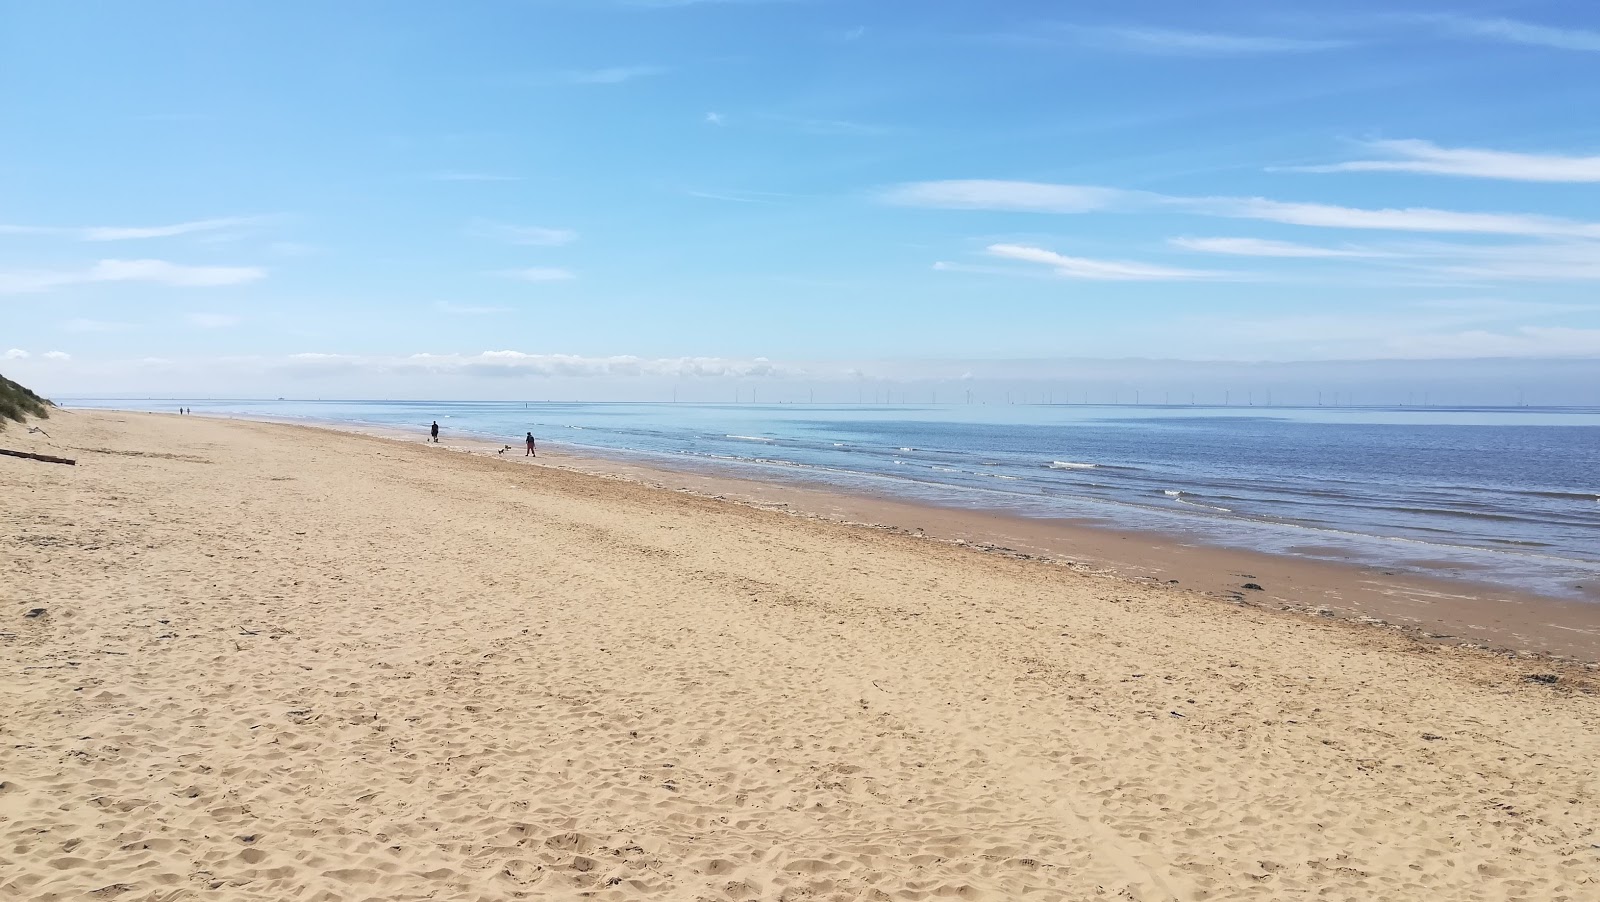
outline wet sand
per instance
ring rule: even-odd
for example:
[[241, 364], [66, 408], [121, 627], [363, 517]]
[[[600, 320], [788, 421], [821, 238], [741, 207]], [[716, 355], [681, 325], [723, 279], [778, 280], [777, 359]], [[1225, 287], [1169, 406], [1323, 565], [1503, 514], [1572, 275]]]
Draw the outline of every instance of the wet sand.
[[[762, 502], [744, 504], [422, 443], [271, 424], [107, 412], [63, 412], [48, 422], [52, 438], [0, 433], [0, 445], [78, 458], [76, 468], [0, 457], [0, 674], [0, 899], [283, 900], [574, 898], [683, 899], [1589, 900], [1600, 864], [1600, 696], [1586, 668], [1416, 641], [1407, 634], [1218, 596], [1162, 582], [919, 537], [894, 529], [851, 526]], [[1289, 599], [1267, 570], [1243, 570]]]
[[[536, 462], [734, 502], [962, 544], [993, 553], [1043, 559], [1139, 581], [1175, 586], [1242, 605], [1306, 612], [1373, 627], [1398, 629], [1423, 640], [1582, 663], [1600, 662], [1600, 575], [1580, 589], [1585, 600], [1553, 598], [1490, 584], [1456, 562], [1412, 561], [1419, 573], [1338, 560], [1339, 549], [1306, 547], [1305, 556], [1266, 553], [1199, 543], [1179, 536], [1121, 528], [1108, 523], [1024, 517], [1001, 511], [950, 508], [861, 493], [834, 491], [777, 479], [757, 479], [668, 468], [624, 459], [598, 457], [545, 443]], [[499, 455], [504, 445], [479, 440], [446, 437], [439, 447], [528, 463], [519, 444]], [[418, 436], [388, 429], [340, 427], [351, 431], [416, 443]]]

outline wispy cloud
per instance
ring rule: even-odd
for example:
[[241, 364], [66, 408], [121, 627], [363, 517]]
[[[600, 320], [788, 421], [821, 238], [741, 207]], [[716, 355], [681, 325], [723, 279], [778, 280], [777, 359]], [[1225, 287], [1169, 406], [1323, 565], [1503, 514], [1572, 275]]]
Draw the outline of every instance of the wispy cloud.
[[1457, 317], [1448, 313], [1436, 315], [1425, 310], [1402, 310], [1392, 313], [1370, 313], [1360, 316], [1321, 314], [1211, 322], [1211, 329], [1222, 336], [1270, 345], [1284, 345], [1333, 358], [1385, 358], [1405, 360], [1455, 360], [1459, 358], [1516, 357], [1520, 358], [1591, 357], [1600, 353], [1600, 329], [1501, 323], [1502, 317], [1493, 317], [1494, 324], [1482, 317]]
[[[1168, 240], [1174, 246], [1205, 253], [1264, 258], [1291, 258], [1364, 260], [1384, 263], [1388, 280], [1404, 274], [1408, 281], [1433, 285], [1505, 282], [1575, 282], [1600, 281], [1600, 241], [1550, 239], [1537, 243], [1491, 244], [1406, 241], [1376, 247], [1360, 246], [1326, 247], [1255, 238], [1180, 238]], [[1600, 310], [1600, 306], [1562, 306], [1562, 312]], [[1527, 302], [1518, 302], [1521, 313], [1532, 309]]]
[[1503, 18], [1478, 18], [1450, 15], [1431, 15], [1420, 17], [1438, 24], [1450, 32], [1460, 35], [1485, 38], [1526, 45], [1578, 51], [1600, 52], [1600, 31], [1548, 26]]
[[1261, 198], [1203, 198], [1176, 201], [1199, 212], [1228, 217], [1254, 219], [1304, 226], [1349, 229], [1543, 236], [1600, 237], [1600, 224], [1534, 214], [1514, 214], [1463, 212], [1423, 208], [1364, 209], [1314, 203], [1284, 202]]
[[265, 248], [269, 253], [282, 257], [305, 257], [317, 254], [319, 250], [316, 246], [298, 242], [286, 241], [276, 241], [268, 244]]
[[620, 5], [629, 7], [662, 9], [687, 7], [705, 5], [748, 6], [779, 4], [777, 3], [795, 2], [795, 0], [616, 0]]
[[912, 183], [891, 188], [879, 196], [888, 203], [935, 208], [1048, 213], [1081, 213], [1104, 210], [1176, 209], [1200, 215], [1268, 221], [1303, 226], [1346, 229], [1489, 234], [1579, 238], [1600, 238], [1600, 223], [1533, 214], [1463, 212], [1422, 208], [1365, 209], [1315, 203], [1284, 202], [1263, 198], [1219, 197], [1180, 197], [1102, 187], [994, 180], [954, 180]]
[[500, 275], [519, 281], [539, 283], [572, 280], [577, 276], [567, 269], [555, 267], [529, 267], [502, 271]]
[[1283, 241], [1244, 237], [1217, 237], [1207, 238], [1179, 237], [1168, 240], [1170, 244], [1182, 248], [1206, 253], [1252, 257], [1283, 258], [1380, 258], [1397, 256], [1392, 252], [1365, 248], [1343, 247], [1323, 247]]
[[606, 85], [623, 83], [640, 78], [664, 74], [668, 69], [659, 66], [641, 65], [639, 66], [622, 66], [580, 70], [569, 70], [559, 74], [555, 80], [569, 84]]
[[1022, 270], [1012, 267], [988, 264], [974, 264], [941, 260], [933, 263], [931, 269], [938, 272], [948, 272], [966, 274], [1015, 277], [1020, 276], [1029, 276], [1044, 279], [1054, 278], [1054, 275], [1046, 271]]
[[453, 315], [470, 316], [493, 315], [511, 312], [512, 308], [501, 306], [488, 306], [464, 305], [441, 301], [436, 303], [435, 307], [441, 312]]
[[73, 285], [119, 282], [140, 282], [182, 287], [213, 287], [248, 283], [266, 277], [266, 270], [258, 267], [232, 266], [191, 266], [154, 259], [126, 260], [109, 259], [100, 261], [85, 270], [62, 270], [0, 271], [0, 294], [35, 293]]
[[1525, 320], [1536, 317], [1577, 312], [1588, 312], [1600, 309], [1600, 305], [1504, 299], [1496, 297], [1450, 298], [1421, 300], [1409, 305], [1413, 308], [1425, 311], [1436, 311], [1445, 315], [1468, 321], [1488, 321]]
[[1496, 246], [1421, 245], [1414, 250], [1415, 255], [1429, 258], [1424, 271], [1440, 278], [1473, 281], [1600, 281], [1600, 242], [1582, 241], [1560, 241], [1546, 244], [1524, 244]]
[[880, 195], [881, 199], [895, 205], [938, 208], [1047, 213], [1081, 213], [1127, 206], [1134, 193], [1110, 188], [1030, 182], [980, 179], [976, 180], [949, 180], [909, 183], [891, 188]]
[[428, 175], [430, 179], [437, 181], [456, 182], [514, 182], [523, 180], [522, 176], [516, 176], [491, 173], [459, 171], [444, 171]]
[[71, 354], [57, 350], [53, 350], [43, 353], [41, 356], [46, 359], [56, 361], [67, 361], [71, 359]]
[[1370, 142], [1369, 148], [1392, 155], [1393, 159], [1359, 160], [1327, 165], [1294, 167], [1295, 171], [1314, 172], [1400, 172], [1524, 181], [1585, 183], [1600, 182], [1600, 156], [1576, 156], [1520, 153], [1471, 148], [1443, 148], [1425, 140], [1386, 140]]
[[236, 326], [243, 320], [237, 315], [204, 312], [189, 313], [184, 319], [193, 327], [205, 329], [218, 329]]
[[512, 244], [530, 246], [563, 246], [571, 243], [578, 238], [578, 233], [570, 229], [532, 226], [520, 226], [484, 220], [476, 220], [469, 227], [469, 234], [501, 241]]
[[1437, 299], [1371, 309], [1354, 316], [1347, 311], [1196, 315], [1184, 322], [1184, 330], [1202, 341], [1242, 341], [1251, 346], [1289, 349], [1319, 357], [1355, 359], [1394, 358], [1554, 357], [1591, 355], [1600, 349], [1600, 329], [1576, 329], [1539, 323], [1541, 318], [1589, 310], [1589, 306], [1486, 297]]
[[1230, 274], [1215, 272], [1175, 268], [1139, 262], [1070, 257], [1045, 249], [1030, 246], [1007, 244], [993, 244], [986, 249], [989, 255], [999, 258], [1045, 265], [1056, 275], [1066, 278], [1102, 281], [1174, 281], [1228, 278]]
[[66, 227], [11, 225], [0, 225], [0, 234], [27, 234], [65, 237], [83, 241], [100, 242], [162, 238], [202, 233], [213, 233], [259, 225], [266, 221], [266, 217], [226, 217], [155, 226], [106, 226]]
[[711, 125], [721, 126], [725, 124], [725, 118], [722, 113], [712, 112], [708, 112], [704, 114], [704, 122]]
[[1562, 357], [1588, 357], [1600, 355], [1600, 329], [1547, 326], [1522, 326], [1513, 329], [1498, 331], [1474, 330], [1452, 333], [1391, 337], [1386, 342], [1394, 355], [1414, 358]]
[[805, 134], [821, 136], [859, 136], [864, 137], [881, 136], [891, 134], [893, 130], [883, 125], [846, 120], [769, 115], [765, 118], [782, 126]]
[[154, 259], [133, 260], [101, 260], [88, 272], [91, 281], [132, 281], [149, 282], [182, 287], [208, 287], [241, 284], [265, 278], [266, 271], [258, 267], [228, 266], [191, 266]]
[[744, 203], [774, 203], [785, 198], [791, 198], [795, 195], [781, 192], [739, 190], [722, 190], [712, 191], [692, 189], [687, 189], [684, 193], [692, 197], [722, 201]]
[[1029, 32], [1026, 39], [1065, 42], [1096, 49], [1159, 55], [1192, 56], [1229, 56], [1262, 55], [1326, 51], [1348, 46], [1348, 42], [1340, 40], [1179, 30], [1158, 28], [1059, 24]]
[[61, 325], [62, 329], [69, 332], [86, 333], [108, 333], [125, 331], [135, 328], [134, 324], [123, 322], [99, 320], [86, 318], [76, 318], [65, 321]]
[[420, 353], [404, 356], [372, 356], [310, 352], [291, 355], [281, 362], [284, 369], [319, 375], [331, 372], [367, 370], [387, 374], [405, 370], [514, 378], [625, 378], [646, 377], [687, 379], [736, 377], [745, 378], [791, 375], [799, 371], [773, 363], [765, 358], [726, 358], [702, 357], [654, 358], [625, 355], [599, 357], [564, 354], [537, 354], [511, 350], [489, 350], [474, 354], [446, 354]]
[[89, 241], [112, 241], [169, 237], [250, 226], [260, 222], [260, 218], [231, 217], [194, 221], [164, 226], [140, 227], [92, 227], [83, 230], [83, 239]]
[[26, 359], [32, 356], [27, 350], [16, 348], [11, 348], [4, 352], [0, 357], [9, 360]]

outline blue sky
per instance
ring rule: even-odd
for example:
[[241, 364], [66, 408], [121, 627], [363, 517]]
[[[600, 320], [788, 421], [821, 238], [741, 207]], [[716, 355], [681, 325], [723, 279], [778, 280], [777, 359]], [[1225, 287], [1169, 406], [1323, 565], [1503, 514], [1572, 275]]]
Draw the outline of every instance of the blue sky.
[[1044, 3], [643, 0], [218, 4], [0, 2], [0, 365], [48, 391], [217, 390], [278, 394], [314, 383], [320, 395], [442, 380], [449, 394], [535, 394], [541, 380], [922, 379], [1003, 360], [1149, 357], [1213, 361], [1600, 357], [1600, 8], [1570, 2]]

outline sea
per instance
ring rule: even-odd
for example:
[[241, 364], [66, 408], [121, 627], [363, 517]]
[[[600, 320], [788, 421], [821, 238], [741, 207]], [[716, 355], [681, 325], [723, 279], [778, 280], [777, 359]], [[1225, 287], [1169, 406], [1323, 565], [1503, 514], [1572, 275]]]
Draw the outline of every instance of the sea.
[[789, 482], [940, 505], [1162, 533], [1184, 541], [1375, 565], [1411, 572], [1450, 571], [1486, 583], [1553, 596], [1593, 599], [1600, 580], [1600, 408], [1277, 407], [1129, 405], [852, 405], [321, 400], [75, 399], [64, 406], [170, 411], [190, 406], [197, 414], [406, 429], [422, 434], [437, 419], [444, 434], [520, 445], [524, 432], [577, 453], [677, 469]]

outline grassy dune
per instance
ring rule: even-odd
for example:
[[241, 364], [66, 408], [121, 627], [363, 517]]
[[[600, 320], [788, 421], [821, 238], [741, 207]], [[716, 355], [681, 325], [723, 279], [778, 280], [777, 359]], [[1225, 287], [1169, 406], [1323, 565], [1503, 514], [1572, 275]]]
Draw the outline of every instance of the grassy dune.
[[29, 389], [7, 378], [0, 376], [0, 429], [4, 429], [7, 423], [11, 421], [20, 422], [30, 416], [45, 418], [49, 417], [49, 409], [54, 406], [47, 400], [42, 398]]

